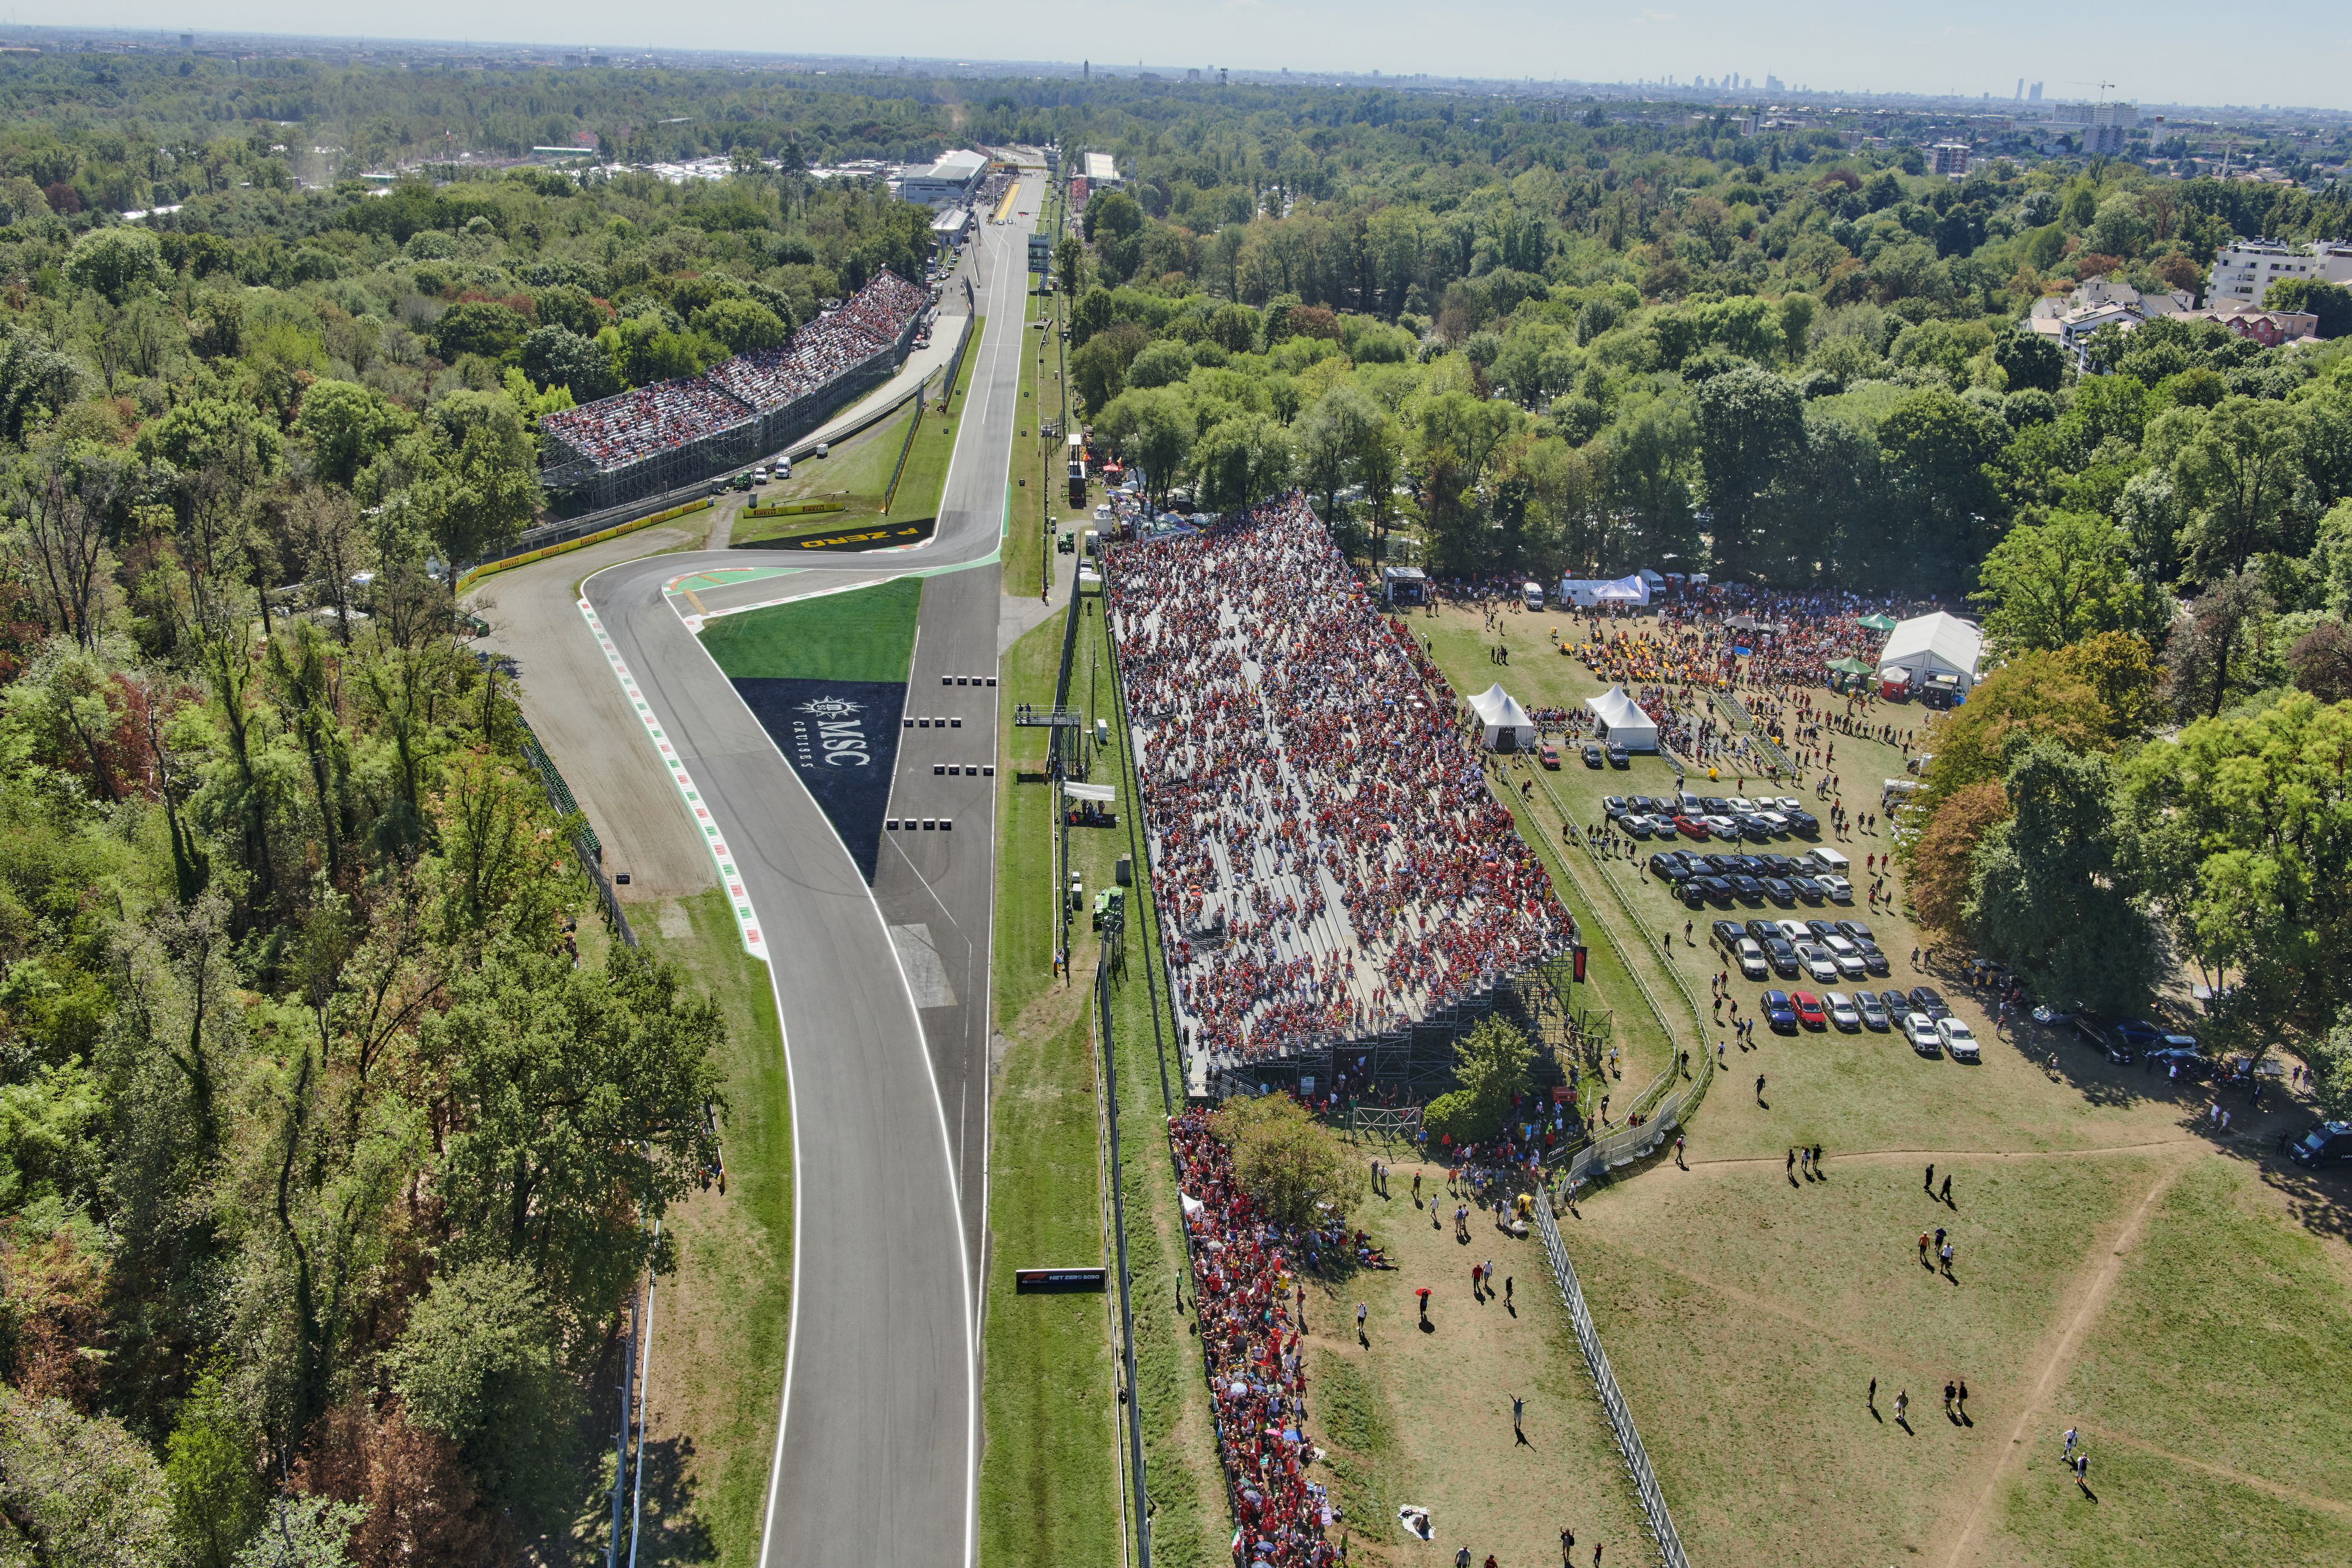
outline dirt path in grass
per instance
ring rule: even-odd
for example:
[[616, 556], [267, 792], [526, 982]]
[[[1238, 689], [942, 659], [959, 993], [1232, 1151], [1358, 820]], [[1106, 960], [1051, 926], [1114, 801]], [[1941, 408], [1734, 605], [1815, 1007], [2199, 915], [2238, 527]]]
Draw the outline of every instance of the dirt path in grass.
[[2352, 1519], [2352, 1502], [2283, 1485], [2275, 1480], [2198, 1458], [2116, 1431], [2083, 1423], [2084, 1437], [2127, 1448], [2209, 1476], [2264, 1493], [2279, 1500], [2339, 1517]]
[[2139, 1241], [2147, 1216], [2189, 1165], [2184, 1159], [2159, 1173], [2134, 1210], [2111, 1240], [2098, 1249], [2104, 1254], [2069, 1286], [2056, 1302], [2058, 1314], [2064, 1315], [2064, 1326], [2038, 1359], [2032, 1394], [2023, 1403], [2006, 1446], [1992, 1458], [1989, 1472], [1957, 1531], [1945, 1568], [1957, 1568], [1965, 1562], [1982, 1517], [1993, 1504], [2004, 1479], [2023, 1455], [2031, 1425], [2041, 1416], [2048, 1394], [2061, 1382], [2081, 1340], [2111, 1299], [2126, 1261]]
[[[2048, 1150], [1955, 1150], [1921, 1147], [1840, 1152], [1824, 1159], [1824, 1164], [1873, 1165], [1925, 1159], [1939, 1165], [1958, 1160], [2063, 1159], [2129, 1155], [2200, 1145], [2214, 1146], [2201, 1138], [2187, 1135], [2146, 1142]], [[1693, 1158], [1687, 1162], [1692, 1169], [1708, 1166], [1783, 1166], [1784, 1155]]]

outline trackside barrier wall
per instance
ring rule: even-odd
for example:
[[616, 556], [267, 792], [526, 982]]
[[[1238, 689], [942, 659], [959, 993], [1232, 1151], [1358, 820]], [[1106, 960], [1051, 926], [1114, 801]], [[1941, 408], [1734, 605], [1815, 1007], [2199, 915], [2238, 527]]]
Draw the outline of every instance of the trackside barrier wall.
[[1617, 1384], [1549, 1205], [1538, 1204], [1537, 1213], [1545, 1248], [1599, 1396], [1635, 1484], [1648, 1524], [1667, 1568], [1689, 1568], [1689, 1563], [1626, 1402]]
[[973, 325], [978, 317], [967, 313], [962, 319], [964, 324], [956, 347], [948, 363], [942, 388], [941, 408], [945, 409], [952, 397], [957, 384], [961, 364], [971, 338]]
[[541, 779], [551, 802], [570, 826], [571, 839], [583, 868], [596, 889], [609, 926], [632, 948], [639, 945], [617, 900], [615, 890], [601, 866], [601, 841], [577, 804], [555, 764], [541, 747], [528, 722], [518, 710], [516, 716], [523, 730], [522, 753]]
[[575, 550], [665, 521], [709, 508], [713, 504], [710, 497], [703, 497], [588, 534], [580, 534], [474, 565], [458, 576], [455, 590], [461, 593], [487, 576], [541, 559]]

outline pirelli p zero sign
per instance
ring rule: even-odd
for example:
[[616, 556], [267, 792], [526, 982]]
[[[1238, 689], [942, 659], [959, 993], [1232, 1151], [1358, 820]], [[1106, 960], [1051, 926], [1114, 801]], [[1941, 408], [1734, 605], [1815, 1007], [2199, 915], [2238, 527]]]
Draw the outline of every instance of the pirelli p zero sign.
[[1016, 1292], [1023, 1293], [1103, 1292], [1107, 1288], [1107, 1270], [1099, 1267], [1087, 1268], [1028, 1268], [1016, 1270]]

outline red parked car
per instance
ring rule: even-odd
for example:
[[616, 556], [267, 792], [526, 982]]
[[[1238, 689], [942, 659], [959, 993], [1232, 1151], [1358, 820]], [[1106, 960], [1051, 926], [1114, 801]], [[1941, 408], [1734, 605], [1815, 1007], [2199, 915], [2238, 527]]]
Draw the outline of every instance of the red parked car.
[[1675, 828], [1685, 836], [1695, 840], [1706, 840], [1710, 835], [1710, 829], [1702, 820], [1684, 815], [1677, 815], [1673, 820]]
[[1801, 990], [1792, 993], [1790, 999], [1799, 1020], [1804, 1027], [1815, 1030], [1826, 1029], [1827, 1022], [1826, 1011], [1820, 998], [1811, 992]]

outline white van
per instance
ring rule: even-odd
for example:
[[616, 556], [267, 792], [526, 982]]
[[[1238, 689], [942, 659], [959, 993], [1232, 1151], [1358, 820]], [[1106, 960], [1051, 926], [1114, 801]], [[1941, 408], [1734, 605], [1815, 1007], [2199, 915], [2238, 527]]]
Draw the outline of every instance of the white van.
[[1841, 852], [1826, 846], [1815, 846], [1804, 858], [1807, 864], [1819, 871], [1850, 878], [1851, 867], [1850, 858]]
[[1526, 608], [1531, 611], [1541, 611], [1545, 606], [1545, 591], [1540, 583], [1530, 581], [1523, 585], [1522, 594]]

